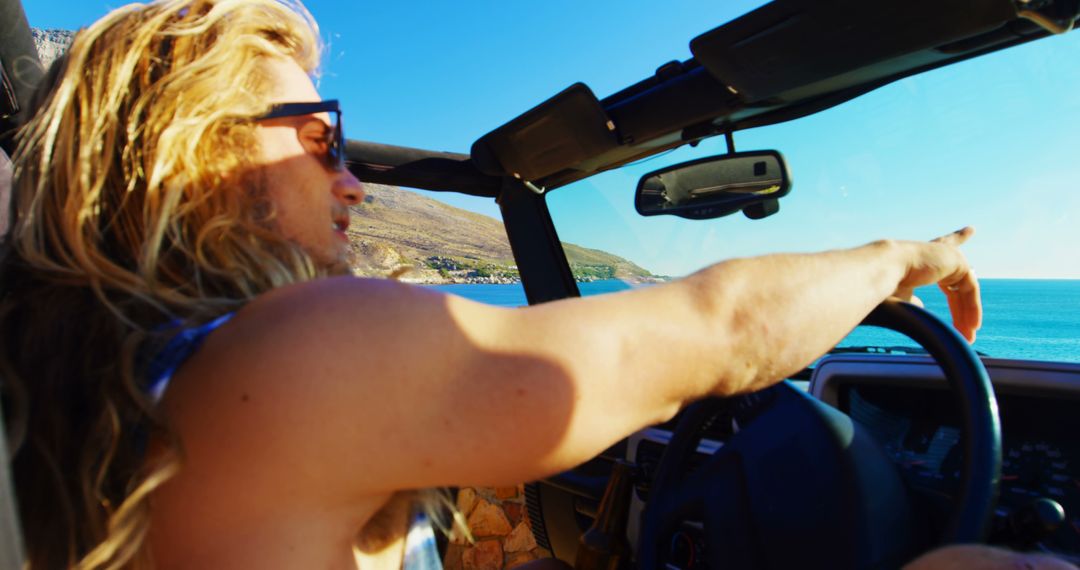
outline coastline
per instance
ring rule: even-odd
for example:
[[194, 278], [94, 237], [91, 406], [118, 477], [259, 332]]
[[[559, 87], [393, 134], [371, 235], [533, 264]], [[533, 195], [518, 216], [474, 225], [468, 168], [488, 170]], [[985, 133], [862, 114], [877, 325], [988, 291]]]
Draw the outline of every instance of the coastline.
[[[425, 275], [415, 276], [416, 271], [408, 271], [398, 279], [402, 282], [417, 285], [433, 286], [440, 285], [510, 285], [521, 284], [521, 279], [496, 275], [486, 276], [473, 275], [469, 276], [449, 276], [445, 277], [438, 275], [433, 276]], [[608, 278], [585, 276], [575, 276], [575, 283], [595, 283], [607, 281], [616, 281], [635, 286], [640, 285], [661, 283], [671, 280], [671, 277], [655, 276], [644, 277], [640, 276], [635, 276]]]

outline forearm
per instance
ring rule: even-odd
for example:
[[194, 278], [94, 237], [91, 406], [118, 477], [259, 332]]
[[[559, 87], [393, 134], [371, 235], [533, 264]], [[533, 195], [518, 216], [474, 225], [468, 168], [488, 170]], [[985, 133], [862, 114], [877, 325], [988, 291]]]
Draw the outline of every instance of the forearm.
[[704, 380], [715, 384], [708, 391], [723, 394], [756, 390], [795, 373], [834, 346], [874, 308], [894, 291], [906, 272], [903, 244], [883, 241], [852, 249], [800, 255], [792, 254], [733, 260], [710, 267], [689, 277], [683, 282], [700, 316], [702, 328], [713, 331], [706, 336], [723, 343], [711, 367], [717, 374]]

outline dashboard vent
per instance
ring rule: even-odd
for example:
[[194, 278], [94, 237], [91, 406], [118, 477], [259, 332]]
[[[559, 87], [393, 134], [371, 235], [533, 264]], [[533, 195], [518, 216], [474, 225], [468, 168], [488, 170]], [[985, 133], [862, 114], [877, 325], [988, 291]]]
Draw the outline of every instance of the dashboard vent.
[[544, 519], [540, 501], [538, 486], [536, 483], [530, 483], [525, 485], [525, 502], [526, 510], [532, 532], [538, 546], [542, 547], [550, 552], [552, 550], [544, 523]]

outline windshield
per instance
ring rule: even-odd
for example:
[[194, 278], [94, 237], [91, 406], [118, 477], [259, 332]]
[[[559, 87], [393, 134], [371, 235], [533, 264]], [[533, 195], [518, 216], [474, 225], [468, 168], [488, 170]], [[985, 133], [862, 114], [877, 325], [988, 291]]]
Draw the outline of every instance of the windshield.
[[[786, 158], [795, 184], [775, 216], [753, 221], [740, 214], [713, 220], [693, 221], [671, 216], [640, 217], [633, 208], [633, 192], [641, 175], [671, 164], [727, 152], [722, 136], [552, 191], [546, 198], [561, 241], [614, 253], [656, 276], [676, 278], [721, 259], [778, 252], [802, 252], [854, 246], [883, 237], [918, 240], [929, 239], [970, 224], [978, 233], [964, 249], [982, 280], [986, 318], [974, 348], [993, 357], [1080, 361], [1080, 169], [1077, 153], [1080, 148], [1080, 33], [1042, 40], [899, 81], [825, 112], [787, 123], [735, 133], [736, 150], [778, 149]], [[863, 328], [848, 337], [840, 346], [910, 346], [912, 342], [894, 333]], [[582, 287], [583, 295], [650, 282], [625, 271], [618, 279]], [[933, 287], [916, 291], [929, 309], [948, 319], [943, 295]], [[579, 279], [593, 280], [578, 267], [574, 267]]]

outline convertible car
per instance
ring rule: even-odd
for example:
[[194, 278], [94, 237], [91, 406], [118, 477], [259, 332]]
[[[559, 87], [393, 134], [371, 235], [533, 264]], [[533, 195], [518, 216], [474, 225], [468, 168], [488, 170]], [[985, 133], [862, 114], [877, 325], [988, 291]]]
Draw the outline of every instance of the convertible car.
[[[656, 63], [655, 73], [600, 99], [586, 83], [571, 84], [476, 140], [466, 154], [348, 140], [347, 165], [362, 181], [496, 201], [528, 304], [590, 294], [581, 264], [570, 263], [564, 241], [614, 252], [654, 268], [623, 281], [661, 280], [725, 256], [850, 245], [910, 226], [922, 230], [927, 215], [956, 224], [986, 219], [1010, 234], [989, 241], [997, 251], [972, 250], [973, 259], [1003, 260], [991, 275], [1080, 277], [1075, 241], [1029, 238], [1050, 226], [1075, 237], [1080, 69], [1080, 44], [1069, 32], [1080, 17], [1078, 0], [776, 0], [690, 39], [691, 59]], [[1045, 552], [1080, 564], [1080, 299], [1075, 282], [987, 282], [988, 336], [971, 347], [933, 314], [943, 303], [929, 291], [925, 309], [896, 302], [880, 306], [864, 324], [899, 332], [903, 337], [857, 331], [841, 346], [798, 375], [762, 393], [692, 405], [670, 422], [641, 431], [570, 472], [526, 485], [526, 512], [536, 542], [567, 563], [578, 560], [582, 534], [600, 518], [617, 534], [606, 554], [642, 568], [893, 568], [941, 544], [978, 542]], [[1, 0], [0, 60], [8, 77], [32, 50], [29, 28], [18, 1]], [[4, 81], [0, 134], [17, 125], [29, 91], [21, 82]], [[934, 203], [909, 203], [908, 188], [935, 186]], [[1011, 315], [1012, 332], [996, 334], [989, 327], [995, 311]], [[9, 511], [3, 551], [17, 552], [17, 524]], [[1022, 303], [1042, 299], [1043, 314], [1007, 312]]]

